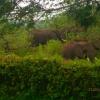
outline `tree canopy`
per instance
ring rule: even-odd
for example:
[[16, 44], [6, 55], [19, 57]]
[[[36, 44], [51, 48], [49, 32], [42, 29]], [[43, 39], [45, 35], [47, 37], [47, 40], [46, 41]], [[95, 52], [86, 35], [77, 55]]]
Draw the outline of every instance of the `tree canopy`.
[[[86, 28], [87, 28], [94, 23], [95, 23], [96, 20], [95, 19], [96, 14], [100, 11], [100, 1], [98, 0], [63, 0], [57, 4], [58, 6], [59, 7], [48, 8], [48, 9], [44, 7], [45, 6], [40, 3], [41, 1], [46, 3], [44, 4], [48, 4], [51, 1], [56, 1], [54, 0], [0, 0], [0, 19], [4, 19], [11, 20], [11, 21], [16, 23], [20, 23], [21, 25], [26, 23], [30, 28], [35, 23], [34, 17], [37, 15], [39, 15], [39, 18], [36, 20], [38, 20], [46, 14], [52, 14], [52, 12], [56, 11], [55, 13], [59, 12], [61, 9], [63, 13], [64, 11], [71, 16], [80, 23], [80, 25], [85, 27]], [[22, 7], [18, 5], [22, 2], [28, 2], [28, 5], [23, 7]]]

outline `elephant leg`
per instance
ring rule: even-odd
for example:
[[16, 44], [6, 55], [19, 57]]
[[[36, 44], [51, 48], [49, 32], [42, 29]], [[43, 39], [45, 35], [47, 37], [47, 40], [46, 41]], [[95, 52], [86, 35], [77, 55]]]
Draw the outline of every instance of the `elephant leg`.
[[74, 49], [74, 54], [75, 58], [78, 57], [76, 58], [82, 59], [84, 54], [83, 53], [82, 49], [81, 48], [81, 47], [76, 46], [78, 47]]
[[91, 60], [89, 61], [94, 62], [95, 56], [95, 51], [90, 50], [92, 51], [87, 51], [87, 57]]

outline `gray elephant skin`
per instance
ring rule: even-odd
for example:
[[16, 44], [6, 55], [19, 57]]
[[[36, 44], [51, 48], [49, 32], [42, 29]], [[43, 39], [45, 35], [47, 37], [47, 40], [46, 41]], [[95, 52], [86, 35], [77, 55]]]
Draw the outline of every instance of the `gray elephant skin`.
[[66, 35], [62, 32], [59, 30], [43, 29], [33, 29], [30, 33], [29, 35], [31, 44], [32, 47], [37, 46], [40, 44], [42, 44], [42, 45], [47, 43], [48, 41], [53, 39], [54, 40], [61, 40], [59, 41], [64, 42], [65, 38], [66, 40]]

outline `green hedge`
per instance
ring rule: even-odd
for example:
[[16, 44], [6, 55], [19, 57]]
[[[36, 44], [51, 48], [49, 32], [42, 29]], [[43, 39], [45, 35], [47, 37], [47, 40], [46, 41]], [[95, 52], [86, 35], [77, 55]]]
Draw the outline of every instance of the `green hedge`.
[[17, 56], [11, 55], [12, 56], [7, 55], [9, 56], [0, 56], [0, 100], [100, 100], [100, 62], [99, 58], [95, 63], [92, 63], [88, 61], [83, 60], [67, 61], [63, 63], [64, 62], [58, 62], [57, 60], [39, 59], [33, 59], [26, 57], [28, 58], [22, 58]]

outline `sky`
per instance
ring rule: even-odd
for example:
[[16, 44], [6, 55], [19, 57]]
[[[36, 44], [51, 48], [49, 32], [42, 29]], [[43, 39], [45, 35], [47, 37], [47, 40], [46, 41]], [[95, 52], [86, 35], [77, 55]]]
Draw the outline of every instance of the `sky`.
[[[38, 2], [46, 9], [58, 8], [62, 5], [60, 3], [65, 0], [33, 0], [37, 2]], [[29, 0], [24, 0], [24, 2], [20, 2], [19, 5], [19, 6], [24, 7], [30, 4]], [[41, 12], [37, 15], [36, 15], [34, 19], [36, 20], [41, 16], [43, 12]], [[49, 16], [53, 16], [62, 12], [63, 11], [58, 11], [60, 12], [51, 12], [53, 13]], [[43, 16], [42, 19], [44, 19]], [[40, 18], [40, 20], [41, 20], [41, 19]]]
[[[47, 9], [52, 8], [56, 8], [60, 7], [59, 2], [60, 4], [63, 0], [35, 0], [33, 1], [39, 2], [40, 1], [40, 4], [44, 6], [43, 7]], [[19, 6], [24, 7], [28, 5], [29, 4], [29, 0], [25, 0], [24, 2], [19, 3]]]

